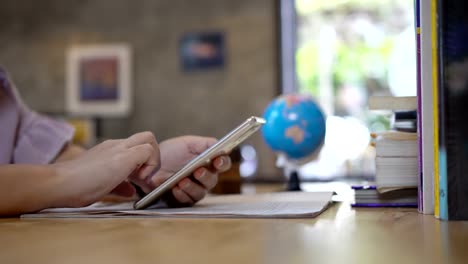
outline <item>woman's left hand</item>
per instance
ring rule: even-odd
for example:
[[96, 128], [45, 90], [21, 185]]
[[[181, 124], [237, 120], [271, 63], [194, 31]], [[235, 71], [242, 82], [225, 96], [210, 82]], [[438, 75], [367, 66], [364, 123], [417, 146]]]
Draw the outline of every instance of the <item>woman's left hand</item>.
[[[174, 138], [164, 141], [159, 144], [161, 156], [161, 168], [151, 177], [142, 182], [137, 183], [145, 192], [149, 192], [161, 184], [167, 179], [184, 166], [191, 160], [210, 147], [218, 141], [214, 138], [193, 136], [184, 136]], [[209, 190], [211, 190], [217, 183], [218, 177], [218, 173], [226, 171], [231, 167], [231, 160], [227, 155], [215, 158], [210, 166], [202, 167], [195, 170], [192, 175], [194, 177], [187, 177], [181, 180], [172, 190], [169, 194], [164, 197], [165, 201], [171, 206], [188, 206], [192, 205], [203, 198]]]

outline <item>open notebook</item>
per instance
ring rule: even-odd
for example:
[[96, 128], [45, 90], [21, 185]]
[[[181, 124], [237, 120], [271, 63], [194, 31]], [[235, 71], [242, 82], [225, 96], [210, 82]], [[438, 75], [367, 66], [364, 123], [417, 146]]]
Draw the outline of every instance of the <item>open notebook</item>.
[[207, 197], [192, 207], [180, 208], [152, 208], [144, 210], [133, 210], [133, 203], [96, 203], [87, 207], [79, 208], [63, 208], [49, 209], [33, 214], [27, 214], [20, 216], [23, 218], [102, 218], [125, 217], [188, 217], [197, 218], [201, 217], [222, 218], [299, 218], [314, 217], [319, 214], [327, 208], [331, 201], [332, 192], [281, 192], [279, 193], [256, 194], [244, 195], [229, 195], [211, 196]]

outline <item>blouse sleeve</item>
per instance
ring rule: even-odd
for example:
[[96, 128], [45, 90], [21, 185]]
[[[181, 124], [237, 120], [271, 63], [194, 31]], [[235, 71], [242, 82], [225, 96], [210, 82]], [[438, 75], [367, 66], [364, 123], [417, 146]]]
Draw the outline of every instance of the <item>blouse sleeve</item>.
[[18, 123], [12, 126], [16, 127], [16, 134], [12, 156], [11, 163], [44, 164], [51, 163], [58, 155], [67, 143], [70, 142], [74, 134], [74, 130], [72, 126], [64, 122], [41, 115], [29, 109], [23, 102], [12, 82], [9, 79], [5, 71], [0, 66], [0, 75], [3, 76], [1, 84], [7, 95], [11, 100], [12, 106], [18, 114]]
[[63, 122], [40, 115], [27, 109], [21, 113], [20, 126], [17, 143], [14, 152], [13, 159], [14, 163], [21, 163], [44, 164], [51, 163], [58, 155], [67, 143], [71, 141], [75, 130], [69, 125]]

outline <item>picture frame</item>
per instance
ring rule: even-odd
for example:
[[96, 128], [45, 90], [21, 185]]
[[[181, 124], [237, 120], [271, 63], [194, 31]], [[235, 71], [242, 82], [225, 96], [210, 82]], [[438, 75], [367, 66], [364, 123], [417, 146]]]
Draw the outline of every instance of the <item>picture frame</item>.
[[132, 107], [131, 100], [132, 96], [131, 85], [131, 54], [130, 47], [125, 44], [105, 44], [101, 45], [94, 45], [72, 46], [67, 50], [66, 61], [67, 68], [66, 85], [66, 109], [69, 114], [83, 116], [106, 117], [120, 117], [129, 115]]
[[225, 67], [226, 59], [225, 34], [221, 31], [208, 31], [204, 32], [190, 32], [182, 35], [179, 41], [179, 53], [182, 70], [186, 72], [203, 71], [207, 70], [222, 69]]

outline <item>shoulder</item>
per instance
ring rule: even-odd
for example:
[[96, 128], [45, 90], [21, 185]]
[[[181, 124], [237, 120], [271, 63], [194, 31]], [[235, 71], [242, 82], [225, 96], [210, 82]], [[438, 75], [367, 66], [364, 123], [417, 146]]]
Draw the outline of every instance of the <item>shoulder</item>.
[[9, 73], [5, 68], [0, 65], [0, 97], [6, 97], [15, 105], [22, 111], [28, 110], [27, 106], [24, 103]]
[[0, 86], [4, 86], [4, 83], [2, 82], [7, 82], [8, 80], [8, 76], [7, 72], [3, 66], [1, 64], [0, 67]]
[[10, 82], [8, 73], [5, 69], [5, 68], [0, 65], [0, 93], [4, 95], [6, 94], [8, 96], [14, 96], [14, 94], [12, 91], [11, 82]]

